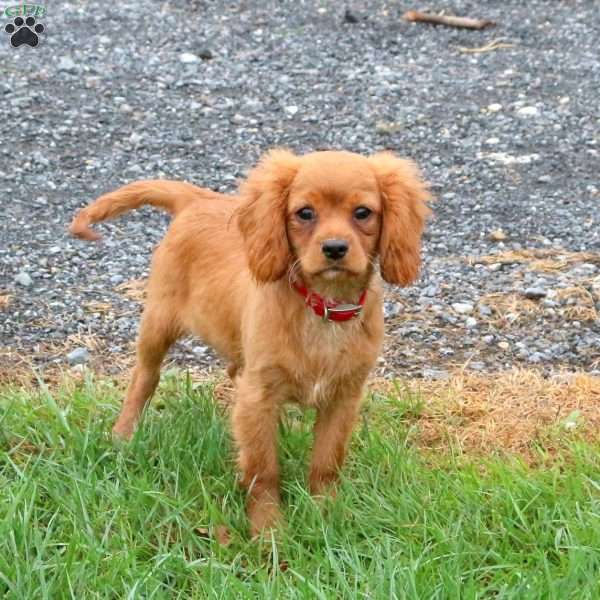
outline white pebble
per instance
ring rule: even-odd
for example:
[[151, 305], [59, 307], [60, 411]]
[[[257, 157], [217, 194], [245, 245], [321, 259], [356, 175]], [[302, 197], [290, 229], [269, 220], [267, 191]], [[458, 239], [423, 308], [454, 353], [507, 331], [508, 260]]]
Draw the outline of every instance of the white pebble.
[[179, 59], [181, 63], [188, 64], [192, 64], [200, 62], [200, 58], [194, 54], [186, 52], [179, 54]]
[[23, 271], [22, 271], [15, 276], [15, 282], [20, 285], [24, 287], [30, 287], [33, 283], [33, 281], [29, 274]]
[[540, 113], [539, 112], [537, 108], [533, 106], [526, 106], [519, 109], [518, 108], [517, 114], [520, 116], [528, 117], [532, 116], [536, 116]]
[[454, 303], [451, 305], [454, 311], [460, 314], [468, 314], [472, 312], [474, 308], [472, 304], [468, 303]]

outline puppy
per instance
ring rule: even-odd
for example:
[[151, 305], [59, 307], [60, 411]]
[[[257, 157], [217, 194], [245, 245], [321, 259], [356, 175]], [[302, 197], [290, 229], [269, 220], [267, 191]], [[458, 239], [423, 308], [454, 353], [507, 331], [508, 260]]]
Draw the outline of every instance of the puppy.
[[229, 362], [228, 371], [235, 383], [235, 400], [232, 413], [233, 434], [238, 448], [242, 483], [248, 491], [248, 513], [253, 535], [276, 524], [279, 517], [280, 492], [276, 439], [279, 413], [284, 402], [294, 402], [317, 410], [309, 481], [312, 494], [322, 495], [335, 481], [344, 460], [350, 433], [356, 420], [366, 380], [380, 352], [383, 337], [382, 278], [389, 283], [407, 285], [416, 279], [420, 264], [420, 240], [428, 210], [429, 193], [415, 165], [386, 152], [367, 157], [340, 151], [317, 152], [301, 156], [279, 149], [266, 154], [241, 185], [239, 196], [231, 197], [185, 183], [156, 180], [133, 183], [101, 197], [77, 214], [70, 227], [71, 234], [88, 240], [100, 237], [88, 226], [149, 203], [175, 215], [170, 228], [154, 254], [146, 301], [137, 343], [137, 361], [113, 434], [129, 439], [158, 382], [161, 362], [175, 339], [189, 332], [198, 335]]

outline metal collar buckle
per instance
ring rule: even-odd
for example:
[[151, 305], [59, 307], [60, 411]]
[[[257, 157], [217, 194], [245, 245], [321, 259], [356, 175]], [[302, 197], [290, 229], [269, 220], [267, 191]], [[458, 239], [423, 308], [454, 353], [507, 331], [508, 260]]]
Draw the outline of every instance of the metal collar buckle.
[[323, 320], [332, 322], [336, 320], [331, 318], [330, 319], [330, 315], [349, 312], [353, 313], [350, 318], [357, 318], [360, 314], [362, 310], [363, 306], [355, 304], [341, 304], [334, 307], [329, 307], [326, 305], [324, 305]]

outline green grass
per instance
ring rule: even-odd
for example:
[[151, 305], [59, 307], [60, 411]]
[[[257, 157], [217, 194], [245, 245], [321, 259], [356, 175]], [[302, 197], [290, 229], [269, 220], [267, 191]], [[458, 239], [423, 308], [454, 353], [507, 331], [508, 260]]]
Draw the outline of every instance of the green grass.
[[[512, 458], [424, 457], [411, 446], [409, 433], [420, 405], [419, 398], [374, 397], [357, 429], [338, 498], [323, 509], [305, 492], [305, 467], [309, 450], [311, 417], [291, 411], [284, 420], [281, 443], [286, 524], [275, 540], [255, 544], [247, 539], [243, 495], [236, 486], [234, 457], [225, 414], [213, 404], [210, 387], [194, 389], [184, 376], [166, 378], [141, 429], [131, 445], [115, 446], [107, 434], [118, 409], [119, 393], [108, 381], [88, 382], [66, 392], [31, 391], [15, 388], [0, 389], [0, 597], [9, 599], [66, 598], [354, 598], [392, 599], [399, 598], [600, 598], [600, 463], [595, 447], [572, 444], [567, 455], [545, 469], [531, 469]], [[226, 525], [232, 532], [231, 543], [224, 548], [210, 536], [217, 525]]]

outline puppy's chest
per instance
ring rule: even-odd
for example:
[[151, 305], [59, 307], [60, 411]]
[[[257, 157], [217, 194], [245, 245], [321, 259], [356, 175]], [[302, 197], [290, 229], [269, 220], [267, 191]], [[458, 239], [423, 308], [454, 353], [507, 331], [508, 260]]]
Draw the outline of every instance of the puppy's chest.
[[360, 342], [361, 330], [358, 323], [350, 323], [342, 325], [317, 322], [308, 325], [295, 351], [297, 357], [295, 372], [298, 390], [298, 401], [303, 404], [314, 406], [322, 403], [335, 394], [347, 378], [352, 376], [360, 364], [364, 364], [365, 357], [360, 355]]

